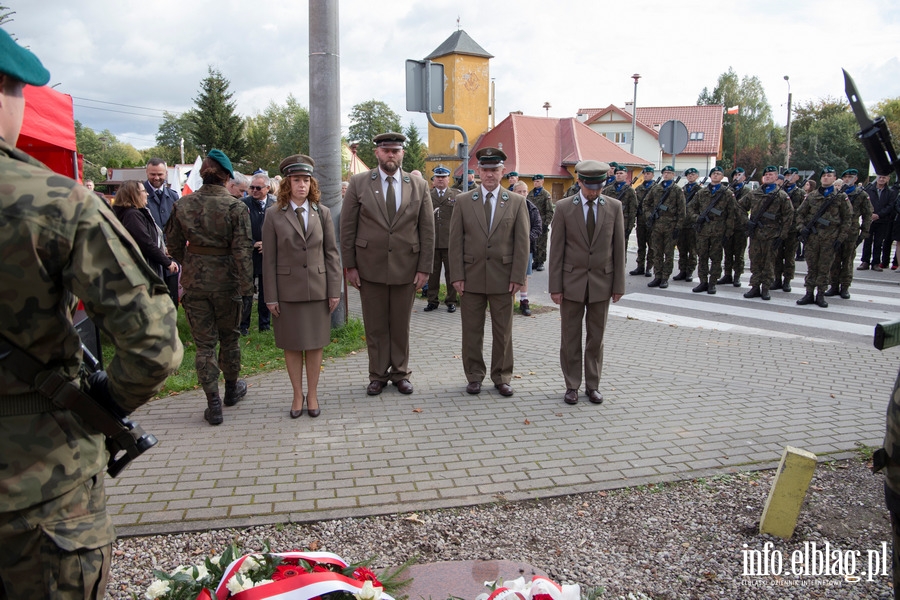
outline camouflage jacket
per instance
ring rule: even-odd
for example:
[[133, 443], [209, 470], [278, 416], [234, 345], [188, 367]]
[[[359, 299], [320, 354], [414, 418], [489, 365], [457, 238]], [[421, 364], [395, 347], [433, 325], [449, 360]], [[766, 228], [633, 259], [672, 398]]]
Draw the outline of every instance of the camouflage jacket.
[[752, 189], [744, 183], [740, 188], [736, 189], [733, 187], [731, 188], [736, 200], [739, 209], [738, 214], [738, 220], [736, 223], [735, 233], [739, 232], [746, 235], [746, 226], [749, 220], [749, 203], [744, 200], [752, 193]]
[[643, 210], [644, 218], [649, 218], [659, 205], [667, 189], [672, 189], [660, 208], [654, 226], [662, 224], [666, 227], [678, 228], [682, 226], [685, 215], [685, 196], [681, 187], [672, 180], [670, 186], [665, 186], [662, 182], [652, 187], [643, 199]]
[[[833, 190], [834, 200], [820, 218], [819, 222], [813, 225], [816, 230], [816, 234], [829, 241], [838, 241], [845, 242], [852, 239], [855, 243], [856, 233], [852, 219], [852, 208], [846, 194]], [[823, 193], [822, 187], [811, 191], [797, 211], [797, 223], [796, 227], [798, 231], [809, 225], [812, 219], [827, 200]]]
[[643, 203], [646, 197], [654, 186], [653, 179], [648, 182], [641, 181], [635, 189], [636, 200], [637, 204], [637, 220], [642, 223], [646, 215], [643, 213]]
[[872, 222], [873, 207], [868, 194], [863, 188], [857, 186], [847, 195], [853, 209], [852, 218], [854, 225], [858, 226], [858, 230], [856, 233], [861, 234], [863, 238], [868, 238]]
[[[71, 321], [77, 299], [81, 299], [89, 316], [116, 346], [116, 354], [107, 367], [111, 393], [126, 409], [134, 410], [159, 390], [167, 377], [181, 362], [183, 350], [176, 331], [176, 312], [165, 285], [145, 262], [135, 242], [109, 208], [96, 195], [69, 178], [57, 174], [0, 140], [0, 253], [4, 267], [0, 274], [0, 330], [11, 342], [71, 380], [79, 375], [81, 360], [80, 338]], [[0, 498], [0, 512], [21, 510], [71, 491], [104, 470], [108, 459], [102, 437], [70, 411], [48, 408], [46, 399], [0, 364]], [[104, 511], [73, 521], [75, 539], [83, 529], [113, 530]]]
[[890, 401], [887, 408], [886, 421], [886, 430], [883, 445], [883, 449], [875, 453], [874, 460], [875, 473], [884, 469], [886, 487], [894, 494], [886, 494], [891, 512], [900, 513], [900, 465], [900, 371], [898, 373], [893, 389]]
[[554, 212], [554, 204], [550, 194], [544, 187], [532, 189], [534, 190], [526, 197], [539, 209], [544, 231], [546, 232], [552, 220]]
[[[738, 217], [738, 207], [732, 191], [726, 184], [720, 184], [720, 188], [713, 193], [712, 183], [701, 188], [695, 195], [692, 201], [688, 206], [686, 221], [693, 227], [695, 223], [699, 225], [698, 235], [706, 237], [732, 236]], [[707, 214], [707, 218], [701, 224], [697, 221], [710, 204], [714, 196], [718, 198], [715, 205]]]
[[704, 187], [698, 180], [693, 183], [688, 183], [682, 188], [685, 198], [685, 214], [684, 227], [691, 227], [695, 221], [691, 217], [692, 207], [697, 201], [701, 190]]
[[254, 291], [252, 264], [252, 231], [248, 208], [242, 201], [231, 196], [223, 186], [204, 184], [198, 191], [183, 197], [174, 205], [172, 214], [165, 227], [166, 245], [171, 256], [183, 266], [181, 283], [186, 292], [226, 292], [238, 296], [252, 296]]
[[626, 181], [621, 183], [621, 187], [619, 187], [619, 182], [614, 182], [600, 190], [602, 194], [614, 198], [619, 199], [622, 205], [625, 231], [631, 231], [634, 227], [637, 216], [638, 206], [637, 199], [634, 188]]
[[796, 212], [799, 208], [805, 198], [805, 194], [801, 188], [795, 184], [789, 184], [782, 189], [788, 194], [795, 212], [794, 227], [796, 227]]
[[[764, 191], [764, 187], [745, 193], [737, 202], [743, 214], [749, 213], [747, 220], [755, 222], [757, 226], [752, 237], [762, 240], [786, 239], [794, 223], [794, 210], [789, 197], [784, 191], [776, 187], [768, 194]], [[773, 197], [772, 202], [769, 197]]]

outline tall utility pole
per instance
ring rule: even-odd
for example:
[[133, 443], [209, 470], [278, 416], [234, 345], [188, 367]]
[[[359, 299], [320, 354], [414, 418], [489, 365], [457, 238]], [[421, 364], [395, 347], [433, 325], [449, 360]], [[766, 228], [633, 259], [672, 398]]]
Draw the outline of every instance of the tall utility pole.
[[[310, 153], [315, 163], [315, 174], [321, 193], [321, 202], [330, 209], [339, 246], [339, 222], [342, 205], [340, 189], [342, 158], [341, 148], [340, 107], [339, 0], [309, 0], [309, 90], [310, 118]], [[338, 327], [346, 322], [346, 287], [341, 303], [332, 315], [332, 327]]]
[[642, 76], [638, 74], [633, 74], [632, 77], [634, 81], [634, 94], [632, 108], [632, 129], [631, 136], [630, 153], [634, 155], [635, 147], [636, 121], [636, 100], [638, 81]]
[[787, 169], [790, 165], [790, 156], [791, 148], [790, 150], [791, 136], [791, 113], [792, 97], [789, 79], [789, 75], [785, 75], [783, 79], [787, 82], [788, 88], [787, 116], [786, 135], [786, 144], [785, 169]]

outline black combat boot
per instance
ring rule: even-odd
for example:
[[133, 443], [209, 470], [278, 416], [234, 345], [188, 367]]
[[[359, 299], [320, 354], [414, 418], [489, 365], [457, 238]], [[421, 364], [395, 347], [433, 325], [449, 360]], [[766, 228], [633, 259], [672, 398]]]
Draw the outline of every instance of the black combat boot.
[[756, 298], [761, 296], [760, 285], [753, 285], [749, 291], [744, 293], [743, 297], [750, 299], [752, 298]]
[[[691, 290], [695, 293], [700, 293], [709, 290], [709, 285], [706, 279], [701, 278], [700, 283]], [[710, 284], [712, 285], [715, 286], [715, 283]]]
[[776, 277], [770, 287], [770, 289], [781, 289], [783, 284], [782, 282], [782, 278], [780, 276], [776, 276]]
[[760, 296], [762, 300], [767, 301], [771, 300], [770, 292], [769, 291], [769, 287], [765, 285], [762, 285], [761, 288], [760, 292]]
[[649, 288], [650, 287], [659, 287], [661, 283], [661, 279], [657, 277], [647, 284]]
[[532, 316], [532, 311], [530, 310], [529, 301], [528, 299], [520, 300], [520, 310], [523, 316]]
[[213, 392], [207, 392], [207, 401], [208, 407], [204, 413], [204, 418], [210, 425], [219, 425], [223, 423], [222, 404], [218, 391]]
[[719, 280], [716, 281], [717, 284], [728, 284], [734, 282], [730, 273], [726, 273], [726, 274], [722, 276]]
[[839, 289], [837, 285], [833, 284], [824, 293], [825, 298], [826, 297], [831, 297], [835, 296], [839, 294]]
[[841, 285], [840, 288], [840, 292], [839, 294], [842, 299], [849, 299], [850, 297], [849, 289], [850, 285]]
[[668, 287], [669, 286], [668, 279], [661, 279], [659, 285], [659, 289], [664, 289]]
[[629, 275], [643, 275], [645, 271], [643, 265], [639, 264], [635, 269], [629, 272]]
[[797, 305], [806, 305], [811, 304], [815, 301], [814, 299], [813, 288], [807, 287], [805, 295], [800, 299], [799, 298], [796, 302]]
[[785, 278], [783, 282], [782, 289], [785, 292], [791, 292], [792, 288], [790, 284], [790, 279]]
[[715, 280], [711, 280], [709, 284], [708, 283], [707, 293], [710, 294], [716, 294], [717, 288], [716, 290], [716, 285]]
[[692, 282], [693, 280], [693, 272], [692, 270], [687, 272], [686, 273], [685, 281], [688, 282]]
[[823, 308], [828, 308], [828, 303], [825, 299], [825, 294], [820, 288], [815, 298], [815, 304]]
[[734, 277], [734, 278], [732, 283], [734, 287], [741, 287], [741, 276], [737, 274]]
[[677, 275], [673, 276], [672, 279], [674, 281], [681, 281], [686, 280], [688, 274], [684, 271], [680, 271]]
[[247, 383], [243, 380], [238, 380], [234, 381], [225, 381], [225, 389], [224, 402], [225, 406], [233, 406], [243, 399], [246, 395], [247, 391]]

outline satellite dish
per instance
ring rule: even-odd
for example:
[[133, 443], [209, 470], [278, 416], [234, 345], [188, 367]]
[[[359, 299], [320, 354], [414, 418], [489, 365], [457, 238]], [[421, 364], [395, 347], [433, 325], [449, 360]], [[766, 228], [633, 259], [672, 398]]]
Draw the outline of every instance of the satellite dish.
[[100, 169], [100, 171], [101, 175], [106, 176], [108, 171], [107, 167], [106, 166], [102, 166]]

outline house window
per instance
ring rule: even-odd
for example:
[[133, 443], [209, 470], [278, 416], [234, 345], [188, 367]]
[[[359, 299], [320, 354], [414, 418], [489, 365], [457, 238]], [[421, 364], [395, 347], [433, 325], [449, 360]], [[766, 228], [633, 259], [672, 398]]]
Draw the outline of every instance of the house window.
[[614, 139], [615, 143], [619, 144], [623, 144], [627, 143], [627, 138], [628, 134], [624, 132], [616, 132], [615, 135]]
[[700, 141], [704, 139], [704, 132], [691, 132], [689, 138], [692, 141]]

